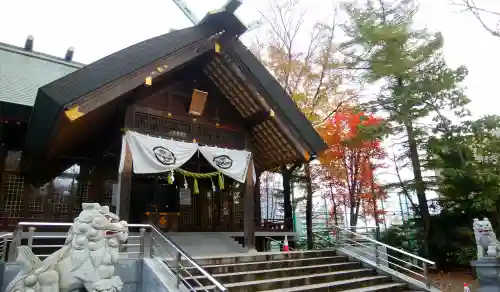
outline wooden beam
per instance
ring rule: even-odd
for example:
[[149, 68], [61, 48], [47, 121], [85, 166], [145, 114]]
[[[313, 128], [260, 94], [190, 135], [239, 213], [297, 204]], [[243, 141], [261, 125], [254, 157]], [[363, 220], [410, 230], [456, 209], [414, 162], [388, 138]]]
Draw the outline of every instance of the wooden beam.
[[[224, 58], [227, 67], [228, 66], [234, 73], [234, 75], [239, 77], [243, 82], [241, 83], [255, 98], [256, 102], [258, 102], [262, 108], [269, 109], [273, 108], [265, 101], [266, 100], [262, 97], [268, 94], [264, 91], [258, 89], [249, 78], [247, 78], [245, 73], [241, 70], [231, 58], [232, 57], [228, 56]], [[292, 132], [289, 126], [277, 115], [274, 118], [277, 125], [282, 132], [285, 136], [299, 153], [303, 156], [304, 161], [309, 160], [306, 158], [310, 153], [309, 148], [302, 144], [296, 136]]]
[[213, 49], [213, 43], [212, 36], [208, 36], [204, 39], [202, 39], [146, 66], [141, 68], [103, 86], [79, 98], [75, 101], [65, 105], [65, 109], [73, 108], [76, 105], [78, 105], [79, 116], [84, 115], [100, 107], [105, 104], [110, 102], [139, 86], [144, 85], [147, 79], [150, 77], [151, 85], [155, 85], [155, 79], [166, 74], [199, 56]]
[[266, 111], [260, 111], [249, 116], [245, 118], [245, 127], [248, 129], [246, 130], [250, 130], [254, 127], [274, 117], [274, 111], [272, 110], [268, 110]]
[[254, 199], [254, 195], [253, 168], [253, 157], [248, 166], [246, 181], [246, 187], [244, 195], [244, 243], [246, 248], [250, 251], [255, 251], [255, 232]]
[[119, 188], [117, 198], [117, 214], [120, 218], [122, 220], [128, 221], [130, 213], [130, 194], [131, 190], [132, 168], [132, 155], [128, 143], [125, 147], [125, 151], [124, 166], [122, 171], [119, 175], [118, 182], [118, 186]]

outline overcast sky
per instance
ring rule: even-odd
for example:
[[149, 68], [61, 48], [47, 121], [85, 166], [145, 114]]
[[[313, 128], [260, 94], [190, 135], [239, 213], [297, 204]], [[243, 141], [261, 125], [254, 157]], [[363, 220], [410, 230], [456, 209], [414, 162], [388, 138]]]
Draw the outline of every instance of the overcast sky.
[[[84, 63], [89, 63], [138, 42], [168, 32], [170, 28], [178, 29], [190, 26], [190, 22], [174, 4], [171, 0], [150, 0], [146, 1], [120, 0], [109, 0], [103, 1], [93, 0], [79, 1], [57, 0], [23, 0], [9, 1], [5, 0], [0, 3], [0, 42], [22, 46], [27, 35], [31, 34], [35, 37], [34, 50], [62, 57], [68, 47], [72, 46], [76, 48], [74, 60]], [[459, 12], [457, 8], [450, 6], [448, 0], [421, 0], [420, 10], [417, 16], [417, 26], [443, 32], [445, 40], [444, 55], [451, 66], [466, 65], [469, 70], [469, 76], [464, 85], [468, 88], [467, 92], [472, 101], [471, 108], [475, 117], [487, 114], [500, 114], [500, 102], [496, 95], [498, 91], [496, 69], [500, 67], [500, 38], [495, 38], [484, 31], [471, 15]], [[247, 24], [259, 18], [258, 9], [263, 9], [268, 1], [262, 0], [247, 0], [238, 11], [238, 16]], [[226, 0], [186, 0], [189, 7], [200, 18], [208, 11], [222, 6]], [[310, 21], [314, 21], [325, 15], [329, 10], [325, 8], [331, 0], [308, 0], [308, 16]], [[398, 204], [391, 203], [391, 208], [395, 208]], [[495, 7], [500, 12], [500, 2]], [[488, 0], [476, 0], [479, 4]]]
[[[150, 0], [146, 1], [122, 0], [110, 0], [102, 1], [94, 0], [78, 1], [56, 0], [18, 0], [14, 1], [2, 1], [0, 5], [0, 42], [22, 46], [28, 33], [35, 37], [35, 50], [54, 55], [63, 56], [69, 46], [76, 47], [75, 60], [85, 63], [89, 63], [135, 43], [166, 32], [171, 28], [182, 28], [192, 25], [171, 0]], [[497, 77], [494, 73], [500, 64], [500, 39], [495, 39], [483, 30], [471, 15], [462, 13], [448, 4], [448, 0], [421, 0], [420, 11], [417, 18], [417, 25], [441, 31], [445, 38], [445, 47], [444, 51], [446, 58], [451, 65], [465, 64], [469, 69], [470, 73], [466, 83], [469, 95], [473, 102], [471, 107], [475, 115], [494, 113], [500, 114], [500, 108], [496, 97], [497, 89]], [[268, 1], [262, 0], [246, 0], [237, 13], [244, 22], [248, 23], [259, 18], [258, 9], [262, 9]], [[189, 6], [200, 19], [207, 11], [220, 7], [226, 0], [185, 0]], [[318, 19], [318, 15], [323, 15], [330, 0], [308, 0], [308, 17]], [[480, 3], [488, 0], [476, 0]], [[497, 7], [500, 12], [500, 2]]]
[[[67, 48], [71, 46], [76, 47], [75, 60], [84, 63], [89, 63], [135, 43], [167, 32], [171, 28], [183, 28], [192, 25], [171, 0], [150, 0], [145, 2], [130, 0], [110, 0], [102, 1], [94, 0], [78, 1], [56, 0], [19, 0], [15, 1], [3, 1], [0, 5], [0, 42], [22, 46], [27, 35], [32, 34], [35, 38], [35, 50], [63, 57]], [[499, 102], [495, 96], [497, 92], [496, 68], [500, 68], [500, 39], [494, 38], [484, 31], [471, 15], [459, 12], [458, 8], [450, 6], [448, 0], [421, 0], [420, 11], [417, 17], [417, 25], [440, 31], [444, 34], [445, 40], [444, 54], [450, 65], [455, 66], [463, 64], [467, 66], [470, 72], [465, 85], [468, 89], [468, 93], [473, 102], [471, 107], [475, 116], [494, 112], [500, 115], [500, 107], [496, 106]], [[262, 0], [246, 0], [237, 13], [246, 24], [260, 18], [257, 9], [263, 9], [268, 1]], [[226, 0], [202, 1], [198, 0], [186, 0], [187, 4], [200, 19], [207, 11], [220, 7]], [[318, 15], [323, 15], [330, 0], [309, 0], [308, 13], [309, 18], [318, 19]], [[500, 2], [497, 7], [500, 12]]]

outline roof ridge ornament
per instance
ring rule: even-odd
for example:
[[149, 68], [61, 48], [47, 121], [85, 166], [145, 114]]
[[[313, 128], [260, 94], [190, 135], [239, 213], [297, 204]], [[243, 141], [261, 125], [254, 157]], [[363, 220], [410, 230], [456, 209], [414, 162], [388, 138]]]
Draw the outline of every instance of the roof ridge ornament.
[[28, 51], [33, 51], [34, 42], [34, 38], [33, 35], [28, 35], [26, 39], [24, 49]]
[[242, 1], [238, 0], [228, 0], [224, 6], [223, 5], [222, 9], [225, 10], [234, 14], [237, 9], [242, 5]]

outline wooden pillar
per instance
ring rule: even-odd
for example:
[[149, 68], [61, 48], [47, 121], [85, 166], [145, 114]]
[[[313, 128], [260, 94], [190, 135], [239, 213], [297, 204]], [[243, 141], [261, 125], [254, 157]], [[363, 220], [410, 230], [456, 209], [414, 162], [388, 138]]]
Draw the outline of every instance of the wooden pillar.
[[79, 165], [79, 173], [77, 179], [76, 196], [74, 205], [72, 209], [72, 216], [73, 218], [77, 216], [81, 210], [82, 204], [86, 202], [86, 198], [88, 198], [88, 184], [89, 168], [88, 164], [82, 163], [80, 164]]
[[101, 201], [104, 196], [105, 192], [106, 170], [103, 165], [99, 163], [99, 164], [92, 168], [91, 172], [89, 176], [89, 182], [90, 182], [88, 190], [88, 202], [97, 203]]
[[128, 221], [130, 213], [130, 194], [131, 190], [132, 168], [132, 155], [128, 143], [125, 147], [125, 152], [124, 163], [122, 172], [118, 176], [118, 183], [117, 206], [117, 214], [120, 218], [122, 220]]
[[[0, 145], [0, 209], [5, 210], [5, 206], [4, 197], [5, 197], [4, 190], [4, 180], [5, 166], [5, 162], [7, 157], [7, 153], [8, 153], [3, 142]], [[4, 212], [3, 216], [2, 229], [3, 230], [7, 230], [7, 214]], [[0, 130], [0, 134], [1, 136], [1, 132]]]
[[[51, 180], [47, 185], [46, 189], [46, 193], [44, 197], [43, 198], [43, 213], [44, 221], [53, 222], [54, 220], [55, 211], [54, 198], [54, 194], [55, 190], [54, 189], [53, 180]], [[27, 187], [25, 184], [25, 188]]]
[[254, 206], [254, 195], [253, 168], [253, 159], [251, 159], [248, 168], [246, 180], [246, 187], [244, 195], [244, 243], [246, 248], [250, 251], [255, 251], [255, 229]]
[[256, 171], [256, 181], [255, 186], [253, 191], [254, 195], [254, 205], [255, 225], [258, 227], [260, 227], [262, 223], [261, 201], [260, 184], [260, 177], [261, 173]]
[[[35, 193], [35, 189], [32, 184], [31, 184], [25, 180], [24, 182], [23, 191], [21, 197], [21, 203], [20, 218], [22, 222], [22, 220], [29, 221], [29, 206], [31, 201], [34, 200]], [[52, 217], [49, 216], [48, 220], [53, 221], [53, 211], [52, 213]]]
[[77, 195], [78, 181], [78, 177], [72, 179], [72, 181], [70, 185], [70, 194], [67, 202], [68, 202], [67, 212], [65, 220], [67, 222], [72, 222], [75, 216], [74, 211], [78, 206], [77, 205], [78, 200]]
[[229, 227], [230, 231], [238, 231], [236, 227], [235, 221], [234, 210], [235, 210], [234, 205], [234, 198], [231, 192], [229, 192], [228, 195], [228, 208], [229, 214], [228, 218], [229, 222]]

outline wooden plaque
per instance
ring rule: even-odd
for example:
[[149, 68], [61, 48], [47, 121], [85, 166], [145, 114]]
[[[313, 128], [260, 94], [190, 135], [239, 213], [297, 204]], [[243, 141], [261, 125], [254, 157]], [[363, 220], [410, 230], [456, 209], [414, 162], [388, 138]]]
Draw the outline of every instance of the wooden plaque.
[[201, 91], [196, 89], [194, 89], [192, 94], [192, 98], [189, 110], [189, 114], [197, 116], [201, 116], [203, 113], [205, 105], [207, 98], [208, 92]]

